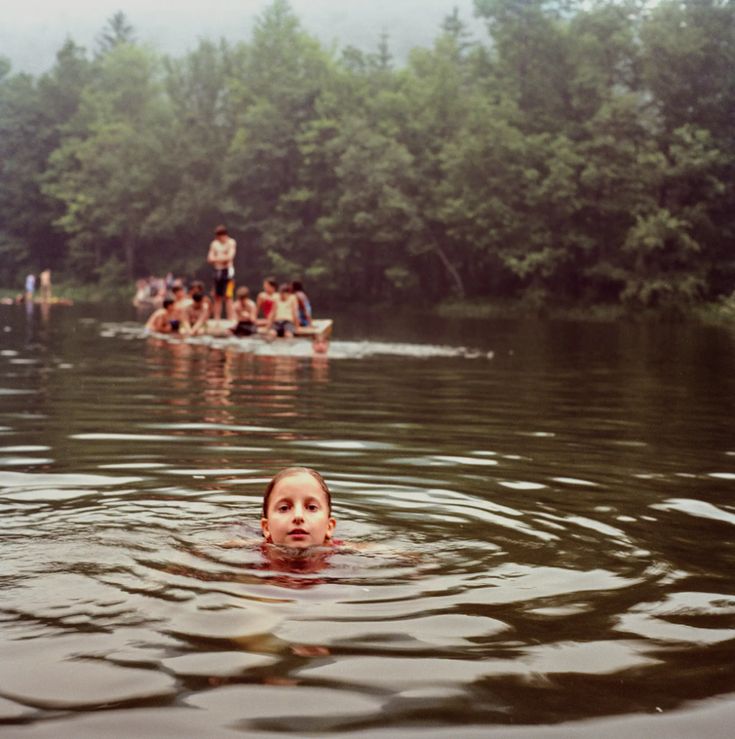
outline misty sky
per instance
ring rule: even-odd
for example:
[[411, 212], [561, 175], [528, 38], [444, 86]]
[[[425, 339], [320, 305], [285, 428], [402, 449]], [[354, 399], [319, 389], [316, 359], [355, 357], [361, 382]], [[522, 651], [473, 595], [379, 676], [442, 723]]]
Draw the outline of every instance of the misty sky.
[[[0, 54], [11, 59], [14, 71], [41, 72], [53, 65], [56, 53], [68, 36], [87, 49], [94, 48], [96, 37], [108, 18], [121, 9], [136, 30], [138, 40], [152, 44], [158, 51], [176, 56], [194, 47], [199, 38], [242, 40], [249, 36], [255, 18], [271, 0], [167, 0], [163, 3], [152, 0], [0, 0]], [[481, 24], [473, 17], [473, 0], [291, 0], [291, 5], [307, 30], [316, 35], [327, 45], [334, 43], [339, 47], [352, 45], [365, 49], [374, 49], [382, 30], [388, 31], [392, 52], [401, 60], [412, 47], [429, 45], [436, 36], [442, 20], [456, 5], [462, 17], [477, 33], [481, 33]]]

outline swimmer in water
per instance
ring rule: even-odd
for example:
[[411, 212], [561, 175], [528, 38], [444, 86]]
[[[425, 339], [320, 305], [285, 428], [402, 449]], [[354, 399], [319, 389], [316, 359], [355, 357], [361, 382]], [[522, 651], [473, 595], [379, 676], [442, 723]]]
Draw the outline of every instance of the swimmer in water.
[[332, 535], [337, 522], [331, 515], [331, 496], [328, 486], [320, 474], [313, 469], [302, 467], [291, 467], [280, 471], [269, 483], [264, 494], [261, 524], [261, 529], [267, 543], [298, 549], [329, 546], [333, 545]]
[[[332, 555], [338, 552], [369, 552], [409, 562], [417, 558], [410, 553], [397, 551], [380, 543], [370, 542], [347, 542], [333, 537], [336, 521], [332, 516], [330, 491], [323, 477], [315, 470], [305, 467], [289, 467], [278, 472], [269, 483], [264, 493], [260, 525], [264, 540], [233, 539], [217, 544], [222, 548], [260, 547], [267, 569], [294, 575], [315, 574], [327, 568]], [[310, 587], [323, 581], [281, 578], [276, 582], [287, 587]]]
[[321, 355], [326, 355], [329, 349], [329, 341], [323, 335], [319, 335], [314, 337], [312, 344], [312, 349], [314, 354]]
[[[331, 515], [331, 496], [328, 486], [320, 474], [311, 468], [301, 467], [289, 467], [278, 472], [269, 483], [264, 493], [260, 526], [265, 540], [263, 546], [272, 545], [303, 551], [316, 547], [332, 547], [345, 544], [332, 537], [337, 522]], [[250, 546], [259, 542], [237, 538], [218, 544], [224, 548], [234, 548]]]

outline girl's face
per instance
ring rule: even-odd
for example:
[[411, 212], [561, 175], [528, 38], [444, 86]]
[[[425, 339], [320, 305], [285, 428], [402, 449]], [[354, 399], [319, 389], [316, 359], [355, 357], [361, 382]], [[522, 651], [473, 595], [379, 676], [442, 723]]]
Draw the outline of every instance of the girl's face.
[[336, 524], [335, 519], [330, 516], [326, 495], [316, 479], [307, 473], [295, 473], [280, 480], [272, 491], [268, 502], [267, 517], [261, 518], [261, 527], [266, 540], [272, 543], [301, 549], [316, 546], [322, 546], [328, 543]]

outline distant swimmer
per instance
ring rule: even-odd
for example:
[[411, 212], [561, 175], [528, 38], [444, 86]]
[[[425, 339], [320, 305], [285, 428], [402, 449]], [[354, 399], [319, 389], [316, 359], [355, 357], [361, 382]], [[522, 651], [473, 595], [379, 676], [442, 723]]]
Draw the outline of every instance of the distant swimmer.
[[312, 344], [312, 349], [315, 354], [320, 355], [326, 355], [329, 350], [329, 341], [324, 335], [320, 335], [314, 337]]
[[234, 260], [236, 252], [236, 241], [229, 236], [225, 226], [220, 225], [215, 230], [215, 238], [210, 245], [207, 260], [214, 268], [214, 295], [213, 318], [218, 321], [221, 316], [221, 307], [224, 299], [225, 305], [225, 315], [228, 320], [233, 320], [233, 309], [234, 279], [235, 275], [234, 266]]

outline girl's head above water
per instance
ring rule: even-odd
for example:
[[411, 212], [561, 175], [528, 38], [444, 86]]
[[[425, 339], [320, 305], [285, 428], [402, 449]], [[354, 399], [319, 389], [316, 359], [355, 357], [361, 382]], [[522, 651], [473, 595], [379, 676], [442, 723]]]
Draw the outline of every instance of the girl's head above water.
[[267, 542], [302, 549], [314, 546], [323, 546], [329, 544], [336, 524], [335, 519], [331, 517], [331, 496], [328, 486], [320, 474], [313, 469], [302, 467], [290, 467], [282, 470], [275, 475], [268, 485], [264, 494], [261, 527]]

